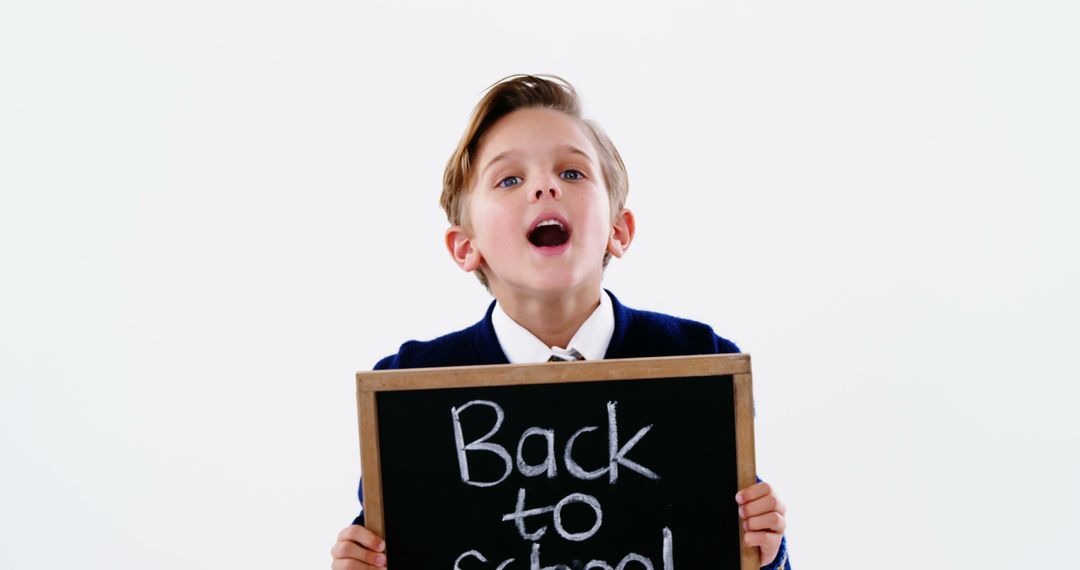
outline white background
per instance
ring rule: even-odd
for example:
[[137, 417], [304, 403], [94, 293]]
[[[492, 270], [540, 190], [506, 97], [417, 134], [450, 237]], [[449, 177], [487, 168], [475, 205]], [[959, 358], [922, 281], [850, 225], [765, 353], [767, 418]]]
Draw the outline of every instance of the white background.
[[326, 568], [335, 534], [355, 516], [358, 461], [353, 375], [412, 338], [425, 339], [472, 324], [488, 306], [488, 293], [454, 266], [440, 244], [446, 221], [437, 204], [443, 167], [484, 87], [512, 72], [557, 73], [580, 88], [587, 114], [606, 127], [628, 164], [639, 233], [628, 256], [609, 267], [605, 282], [626, 304], [706, 321], [754, 356], [759, 470], [789, 505], [789, 540], [796, 568], [1075, 568], [1080, 442], [1077, 351], [1080, 158], [1080, 11], [1073, 2], [819, 1], [628, 3], [129, 1], [6, 3], [0, 10], [0, 565], [6, 569]]

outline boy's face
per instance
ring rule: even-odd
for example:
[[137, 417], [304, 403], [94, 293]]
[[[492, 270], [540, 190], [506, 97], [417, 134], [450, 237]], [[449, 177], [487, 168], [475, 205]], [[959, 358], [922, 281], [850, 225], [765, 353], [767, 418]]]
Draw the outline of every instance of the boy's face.
[[458, 264], [467, 271], [482, 268], [496, 299], [505, 295], [543, 297], [599, 289], [604, 253], [621, 256], [633, 236], [633, 217], [626, 209], [612, 220], [609, 199], [594, 144], [576, 119], [556, 110], [537, 108], [516, 110], [491, 126], [481, 139], [476, 154], [474, 180], [464, 202], [465, 227], [455, 226], [446, 231], [447, 245]]

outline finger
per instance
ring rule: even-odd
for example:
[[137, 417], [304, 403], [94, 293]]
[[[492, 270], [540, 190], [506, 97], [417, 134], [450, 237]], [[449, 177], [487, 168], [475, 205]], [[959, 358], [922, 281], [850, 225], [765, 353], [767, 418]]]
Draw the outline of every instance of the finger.
[[385, 551], [385, 542], [377, 535], [361, 525], [352, 525], [342, 530], [338, 537], [339, 540], [349, 540], [376, 552], [381, 552]]
[[744, 536], [744, 545], [751, 547], [759, 547], [761, 551], [761, 564], [767, 564], [773, 561], [778, 551], [781, 539], [781, 535], [769, 532], [746, 532]]
[[777, 512], [770, 512], [758, 516], [752, 517], [743, 522], [744, 530], [751, 531], [759, 531], [763, 530], [781, 534], [783, 533], [786, 527], [786, 521], [784, 516]]
[[741, 504], [745, 504], [762, 497], [772, 494], [772, 488], [768, 483], [760, 482], [745, 488], [741, 490], [737, 493], [735, 498], [737, 503]]
[[364, 563], [354, 560], [338, 559], [333, 561], [331, 568], [334, 570], [377, 570], [376, 568]]
[[336, 560], [340, 559], [345, 560], [354, 560], [359, 562], [363, 562], [374, 567], [386, 567], [386, 555], [368, 550], [349, 540], [340, 540], [334, 546], [331, 551], [332, 557]]
[[745, 504], [739, 508], [739, 514], [741, 518], [746, 518], [755, 516], [770, 512], [777, 512], [781, 514], [786, 514], [786, 507], [774, 493]]

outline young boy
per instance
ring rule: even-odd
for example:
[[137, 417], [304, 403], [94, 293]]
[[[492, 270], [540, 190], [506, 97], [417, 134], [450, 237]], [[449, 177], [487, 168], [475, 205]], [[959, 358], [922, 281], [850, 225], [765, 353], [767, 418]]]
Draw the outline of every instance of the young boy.
[[[557, 77], [522, 76], [509, 77], [492, 86], [475, 108], [466, 131], [446, 168], [441, 202], [452, 226], [445, 233], [446, 246], [455, 263], [466, 272], [473, 272], [495, 297], [482, 320], [470, 327], [427, 342], [407, 341], [396, 354], [380, 360], [375, 369], [542, 362], [555, 359], [562, 360], [669, 356], [739, 352], [737, 347], [700, 323], [626, 307], [600, 286], [603, 271], [611, 257], [622, 257], [634, 239], [635, 216], [624, 205], [628, 191], [626, 169], [614, 145], [597, 125], [582, 118], [579, 100], [572, 86]], [[740, 490], [732, 506], [744, 521], [746, 545], [759, 547], [763, 568], [789, 569], [784, 534], [786, 509], [766, 482]], [[384, 542], [363, 526], [363, 514], [340, 533], [331, 551], [334, 570], [381, 568], [387, 565]]]

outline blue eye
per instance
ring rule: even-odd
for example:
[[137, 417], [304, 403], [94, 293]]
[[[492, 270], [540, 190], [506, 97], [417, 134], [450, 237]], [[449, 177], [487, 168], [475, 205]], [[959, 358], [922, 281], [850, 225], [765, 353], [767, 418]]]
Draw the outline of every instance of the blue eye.
[[[497, 187], [502, 188], [508, 188], [521, 182], [521, 178], [517, 176], [511, 176], [503, 179], [498, 182]], [[506, 183], [511, 182], [510, 185]]]
[[[563, 171], [562, 176], [564, 179], [573, 180], [579, 180], [584, 178], [584, 175], [580, 171], [572, 169], [568, 169], [570, 170]], [[567, 177], [567, 175], [574, 175], [571, 177]]]

